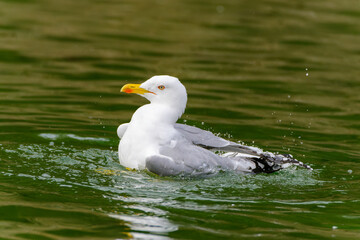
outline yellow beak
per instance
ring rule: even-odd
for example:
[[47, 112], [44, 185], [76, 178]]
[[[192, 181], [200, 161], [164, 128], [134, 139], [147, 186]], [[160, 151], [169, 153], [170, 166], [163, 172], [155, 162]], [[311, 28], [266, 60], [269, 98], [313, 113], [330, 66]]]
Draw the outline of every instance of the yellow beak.
[[156, 94], [152, 92], [140, 87], [140, 84], [127, 84], [123, 86], [120, 91], [122, 92], [129, 93], [134, 93], [143, 95], [143, 94], [147, 93], [151, 93]]

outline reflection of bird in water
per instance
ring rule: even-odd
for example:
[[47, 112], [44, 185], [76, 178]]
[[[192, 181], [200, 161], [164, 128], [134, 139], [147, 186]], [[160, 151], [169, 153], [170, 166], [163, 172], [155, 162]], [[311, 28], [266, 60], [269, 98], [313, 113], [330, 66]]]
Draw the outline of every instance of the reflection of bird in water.
[[[290, 155], [275, 154], [268, 152], [263, 152], [260, 148], [246, 146], [226, 140], [216, 136], [210, 132], [191, 126], [175, 123], [185, 110], [187, 101], [186, 89], [176, 77], [165, 76], [155, 76], [141, 84], [126, 84], [120, 91], [128, 93], [135, 93], [148, 99], [150, 103], [142, 106], [135, 111], [130, 122], [120, 125], [116, 132], [121, 139], [119, 146], [119, 153], [120, 163], [126, 167], [136, 169], [145, 169], [162, 176], [173, 176], [177, 175], [192, 176], [203, 176], [216, 174], [220, 171], [231, 171], [245, 173], [271, 173], [292, 165], [300, 166], [310, 169], [312, 168], [296, 160]], [[215, 151], [227, 152], [221, 155], [216, 154]]]

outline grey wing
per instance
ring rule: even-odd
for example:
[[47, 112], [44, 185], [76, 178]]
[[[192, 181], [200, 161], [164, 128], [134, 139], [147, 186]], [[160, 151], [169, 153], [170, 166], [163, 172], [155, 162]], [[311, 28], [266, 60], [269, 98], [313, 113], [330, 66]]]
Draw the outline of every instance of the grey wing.
[[256, 157], [247, 157], [234, 155], [220, 156], [208, 150], [195, 145], [187, 141], [182, 141], [172, 147], [168, 146], [164, 146], [160, 148], [159, 154], [151, 156], [146, 159], [146, 167], [148, 170], [161, 176], [178, 176], [199, 177], [203, 177], [216, 175], [220, 171], [231, 171], [241, 173], [256, 173], [265, 172], [270, 173], [281, 169], [281, 166], [272, 164], [271, 165], [266, 161]]
[[149, 156], [146, 160], [146, 167], [148, 170], [161, 176], [174, 176], [178, 175], [195, 177], [198, 176], [211, 176], [217, 174], [221, 170], [236, 170], [236, 167], [233, 161], [228, 161], [220, 156], [212, 152], [192, 144], [191, 142], [186, 141], [182, 141], [172, 147], [166, 146], [161, 147], [158, 155]]
[[175, 129], [177, 129], [183, 136], [194, 144], [210, 150], [219, 150], [229, 152], [235, 152], [248, 154], [256, 156], [260, 156], [263, 152], [260, 148], [252, 147], [243, 145], [233, 142], [224, 139], [215, 135], [209, 131], [203, 130], [196, 127], [186, 125], [182, 124], [175, 124]]
[[[275, 170], [274, 169], [278, 170], [286, 167], [290, 165], [296, 165], [311, 170], [313, 169], [311, 167], [293, 158], [293, 156], [289, 154], [274, 154], [270, 152], [265, 152], [261, 149], [256, 147], [247, 146], [226, 140], [215, 135], [209, 131], [203, 130], [196, 127], [186, 125], [182, 124], [175, 124], [175, 128], [187, 139], [196, 145], [210, 150], [218, 150], [222, 151], [235, 153], [246, 154], [258, 157], [258, 162], [262, 165], [269, 165], [269, 169]], [[266, 172], [271, 172], [270, 170], [266, 170]], [[243, 155], [238, 157], [244, 157]]]

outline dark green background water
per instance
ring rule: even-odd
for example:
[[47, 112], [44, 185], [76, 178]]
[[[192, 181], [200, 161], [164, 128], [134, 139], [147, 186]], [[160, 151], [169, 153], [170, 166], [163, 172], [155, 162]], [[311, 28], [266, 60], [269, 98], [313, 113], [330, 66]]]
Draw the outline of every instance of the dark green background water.
[[[356, 0], [314, 0], [295, 1], [275, 0], [243, 1], [187, 0], [183, 1], [49, 0], [0, 0], [0, 220], [0, 239], [166, 239], [360, 239], [360, 93], [360, 2]], [[290, 153], [313, 167], [314, 171], [289, 169], [270, 175], [248, 176], [225, 174], [209, 179], [181, 179], [163, 178], [144, 172], [126, 170], [118, 164], [116, 127], [128, 121], [135, 109], [147, 101], [137, 96], [120, 94], [119, 90], [126, 82], [139, 83], [156, 74], [169, 74], [179, 77], [188, 89], [189, 98], [187, 111], [180, 121], [219, 133], [223, 137], [272, 151]]]

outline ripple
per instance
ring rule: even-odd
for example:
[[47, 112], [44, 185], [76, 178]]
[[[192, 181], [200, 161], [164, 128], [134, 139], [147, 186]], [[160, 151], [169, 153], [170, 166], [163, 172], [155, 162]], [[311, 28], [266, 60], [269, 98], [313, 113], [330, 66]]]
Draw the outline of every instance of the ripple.
[[78, 136], [74, 134], [62, 134], [46, 133], [42, 133], [38, 135], [45, 139], [56, 140], [60, 139], [64, 139], [68, 138], [75, 139], [81, 141], [104, 141], [106, 142], [111, 140], [104, 138], [85, 137]]

